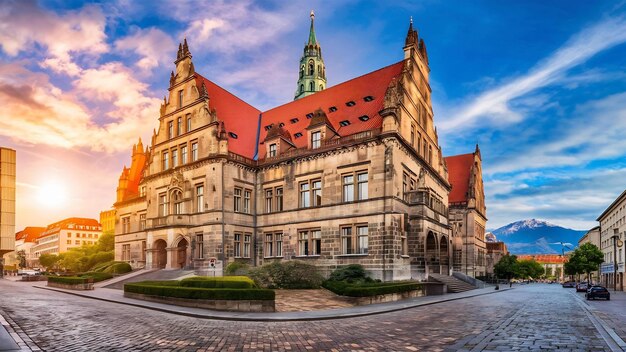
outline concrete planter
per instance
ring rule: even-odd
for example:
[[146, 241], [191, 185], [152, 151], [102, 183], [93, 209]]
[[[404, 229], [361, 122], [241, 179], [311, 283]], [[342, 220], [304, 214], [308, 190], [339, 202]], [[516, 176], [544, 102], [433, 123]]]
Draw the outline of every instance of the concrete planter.
[[170, 297], [147, 295], [128, 292], [124, 292], [124, 297], [154, 302], [187, 307], [226, 311], [251, 312], [275, 312], [275, 300], [215, 300], [191, 299]]
[[397, 301], [412, 298], [424, 296], [424, 291], [421, 289], [398, 293], [393, 293], [389, 294], [372, 296], [368, 297], [350, 297], [350, 301], [356, 305], [365, 305]]
[[92, 290], [94, 289], [93, 284], [93, 282], [81, 284], [65, 284], [53, 282], [48, 281], [47, 286], [50, 287], [73, 290]]
[[29, 281], [27, 282], [36, 281], [47, 281], [47, 276], [43, 275], [30, 275], [26, 276], [23, 276], [21, 277], [21, 281]]

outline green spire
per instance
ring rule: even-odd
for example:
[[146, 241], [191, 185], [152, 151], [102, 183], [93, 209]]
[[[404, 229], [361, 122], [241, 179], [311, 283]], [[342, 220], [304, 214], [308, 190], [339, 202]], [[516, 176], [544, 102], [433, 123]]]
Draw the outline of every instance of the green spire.
[[310, 14], [311, 20], [310, 31], [308, 43], [310, 45], [316, 45], [317, 43], [314, 28], [314, 19], [315, 15], [313, 10], [312, 9]]

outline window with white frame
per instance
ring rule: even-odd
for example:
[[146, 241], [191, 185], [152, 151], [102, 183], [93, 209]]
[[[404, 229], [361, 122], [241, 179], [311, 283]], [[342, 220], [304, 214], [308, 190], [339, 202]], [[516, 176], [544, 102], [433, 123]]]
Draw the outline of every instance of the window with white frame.
[[165, 150], [162, 154], [162, 169], [165, 170], [169, 169], [169, 153], [166, 151]]
[[196, 211], [199, 212], [203, 212], [204, 210], [204, 186], [202, 185], [197, 185], [196, 188]]
[[180, 147], [181, 155], [181, 165], [183, 165], [187, 163], [187, 147], [188, 146], [184, 145]]
[[311, 133], [311, 148], [314, 149], [319, 148], [321, 145], [321, 131], [316, 131]]
[[122, 261], [130, 261], [130, 244], [123, 244], [122, 247]]
[[178, 117], [177, 122], [177, 135], [179, 135], [183, 134], [183, 124], [182, 117]]
[[172, 139], [174, 136], [174, 128], [173, 121], [169, 121], [168, 124], [168, 139]]
[[144, 213], [139, 215], [139, 227], [141, 231], [145, 230], [146, 226], [146, 214]]
[[174, 197], [172, 197], [174, 205], [173, 214], [180, 215], [178, 214], [183, 214], [184, 210], [183, 201], [183, 196], [181, 191], [174, 191], [172, 195]]
[[302, 230], [298, 232], [298, 238], [299, 250], [298, 254], [301, 256], [319, 256], [321, 252], [321, 230], [317, 229], [312, 230]]
[[174, 168], [178, 166], [178, 153], [177, 149], [173, 149], [172, 151], [171, 149], [172, 159], [172, 167], [174, 167]]
[[273, 189], [270, 188], [265, 190], [265, 212], [268, 213], [272, 212], [273, 208], [272, 209], [273, 197]]
[[251, 190], [247, 189], [244, 190], [243, 207], [243, 213], [249, 214], [251, 209]]
[[158, 202], [159, 210], [159, 216], [167, 216], [168, 214], [168, 209], [167, 194], [165, 193], [163, 193], [159, 195], [159, 204]]
[[241, 205], [242, 189], [240, 188], [235, 188], [234, 191], [234, 212], [241, 212]]
[[198, 160], [198, 144], [197, 142], [193, 142], [191, 145], [191, 157], [194, 162]]
[[341, 226], [341, 237], [342, 247], [341, 245], [342, 254], [368, 254], [369, 242], [368, 229], [368, 225], [362, 224], [364, 225]]
[[274, 142], [274, 144], [270, 144], [269, 149], [269, 157], [275, 157], [277, 154], [277, 146]]
[[198, 233], [197, 235], [196, 233], [196, 258], [199, 259], [203, 259], [204, 257], [204, 237], [202, 233]]
[[242, 256], [242, 234], [240, 233], [234, 233], [234, 257], [238, 258]]
[[123, 217], [122, 220], [122, 233], [129, 233], [130, 231], [130, 218], [129, 216], [127, 217]]

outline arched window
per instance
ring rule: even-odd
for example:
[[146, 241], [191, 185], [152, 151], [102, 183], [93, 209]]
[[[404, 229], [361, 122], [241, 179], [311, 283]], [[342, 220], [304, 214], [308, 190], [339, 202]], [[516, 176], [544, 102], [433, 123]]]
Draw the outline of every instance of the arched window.
[[314, 75], [314, 63], [313, 61], [309, 61], [309, 75]]
[[304, 86], [302, 83], [300, 86], [300, 92], [303, 92], [304, 90]]
[[322, 70], [321, 71], [321, 67], [319, 64], [317, 67], [318, 76], [321, 76]]
[[300, 78], [303, 78], [305, 69], [305, 67], [303, 64], [300, 69]]
[[173, 204], [174, 208], [173, 210], [173, 214], [177, 215], [179, 214], [183, 214], [184, 211], [183, 206], [183, 201], [182, 192], [178, 190], [172, 193]]
[[309, 89], [310, 91], [314, 91], [314, 83], [312, 82], [310, 82]]
[[320, 85], [319, 89], [320, 91], [324, 89], [323, 85]]

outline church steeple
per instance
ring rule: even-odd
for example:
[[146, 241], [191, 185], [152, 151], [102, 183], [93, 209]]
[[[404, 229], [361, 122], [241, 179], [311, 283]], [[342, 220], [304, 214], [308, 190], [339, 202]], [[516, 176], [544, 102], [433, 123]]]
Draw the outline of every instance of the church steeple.
[[314, 25], [315, 14], [311, 10], [310, 19], [311, 17], [310, 31], [308, 41], [305, 45], [303, 55], [300, 61], [299, 78], [297, 83], [297, 87], [294, 100], [313, 94], [326, 88], [325, 64], [322, 57], [321, 48], [318, 42], [315, 34]]

